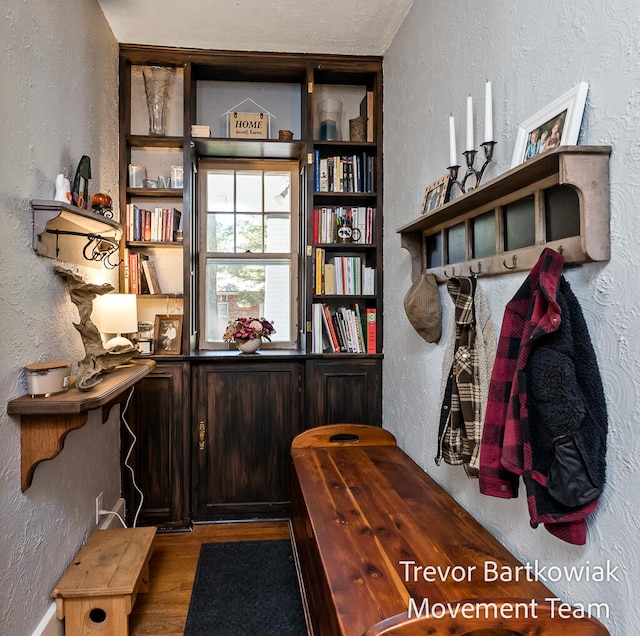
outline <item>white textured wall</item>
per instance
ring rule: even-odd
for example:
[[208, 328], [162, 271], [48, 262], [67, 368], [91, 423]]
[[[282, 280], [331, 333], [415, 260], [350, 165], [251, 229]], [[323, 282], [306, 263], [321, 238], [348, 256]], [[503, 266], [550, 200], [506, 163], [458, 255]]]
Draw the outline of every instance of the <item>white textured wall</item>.
[[[117, 194], [117, 45], [95, 0], [5, 0], [0, 3], [0, 141], [2, 176], [0, 183], [0, 335], [0, 537], [0, 585], [3, 601], [0, 607], [0, 634], [20, 636], [31, 634], [52, 601], [48, 595], [84, 539], [94, 527], [95, 496], [103, 490], [107, 506], [115, 503], [120, 491], [118, 409], [114, 409], [108, 422], [102, 425], [100, 412], [91, 412], [87, 425], [69, 434], [60, 456], [37, 467], [32, 486], [23, 494], [20, 489], [20, 419], [6, 415], [6, 403], [27, 391], [22, 366], [35, 361], [65, 358], [80, 360], [85, 354], [72, 322], [77, 320], [77, 309], [71, 304], [61, 280], [53, 273], [54, 261], [37, 256], [32, 249], [31, 199], [53, 199], [55, 175], [64, 171], [72, 180], [79, 158], [86, 153], [92, 161], [91, 189]], [[83, 268], [79, 271], [87, 280], [102, 282], [114, 280], [104, 269]]]
[[[638, 399], [640, 380], [640, 309], [637, 273], [640, 266], [640, 217], [638, 210], [640, 174], [640, 4], [634, 0], [564, 2], [533, 0], [529, 3], [500, 0], [451, 0], [447, 2], [415, 2], [385, 57], [385, 312], [384, 421], [408, 452], [514, 553], [527, 562], [537, 559], [550, 565], [605, 564], [607, 559], [619, 567], [620, 582], [596, 583], [560, 581], [549, 585], [555, 593], [574, 603], [607, 602], [612, 617], [604, 621], [614, 636], [640, 634], [640, 610], [636, 599], [640, 583], [640, 519]], [[466, 479], [461, 468], [434, 465], [443, 344], [427, 344], [413, 331], [403, 312], [402, 299], [410, 284], [410, 260], [394, 230], [418, 216], [425, 185], [444, 174], [448, 163], [448, 116], [451, 111], [458, 121], [458, 150], [463, 150], [465, 98], [472, 93], [476, 106], [476, 140], [482, 132], [485, 79], [493, 80], [496, 148], [496, 160], [488, 179], [509, 169], [517, 124], [583, 80], [591, 84], [580, 143], [612, 145], [611, 172], [611, 214], [612, 258], [607, 264], [590, 264], [567, 271], [567, 277], [582, 305], [601, 368], [609, 410], [608, 482], [597, 513], [589, 520], [587, 546], [575, 548], [554, 538], [542, 528], [530, 529], [525, 498], [500, 500], [479, 495], [477, 482]], [[505, 306], [524, 279], [524, 274], [479, 279], [486, 293], [498, 329]], [[452, 318], [447, 295], [444, 319], [447, 326]]]

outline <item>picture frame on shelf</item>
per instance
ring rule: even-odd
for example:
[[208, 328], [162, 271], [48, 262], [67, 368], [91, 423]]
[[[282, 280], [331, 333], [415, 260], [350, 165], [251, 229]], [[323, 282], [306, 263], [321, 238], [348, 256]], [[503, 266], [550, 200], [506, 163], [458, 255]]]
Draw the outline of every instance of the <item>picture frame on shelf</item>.
[[512, 158], [511, 168], [515, 167], [547, 151], [560, 146], [577, 144], [582, 122], [588, 90], [588, 83], [582, 82], [555, 100], [520, 124], [518, 130]]
[[182, 314], [159, 314], [155, 316], [154, 333], [154, 348], [156, 355], [180, 355], [181, 351], [181, 344], [182, 324], [183, 318]]
[[441, 177], [437, 180], [428, 185], [425, 191], [421, 207], [421, 214], [427, 214], [441, 206], [446, 202], [451, 182], [451, 178], [448, 174]]

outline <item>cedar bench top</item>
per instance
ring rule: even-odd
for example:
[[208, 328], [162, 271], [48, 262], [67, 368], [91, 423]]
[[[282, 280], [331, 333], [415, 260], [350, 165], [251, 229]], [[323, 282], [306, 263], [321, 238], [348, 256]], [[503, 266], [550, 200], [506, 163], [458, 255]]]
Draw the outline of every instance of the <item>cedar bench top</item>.
[[[407, 611], [410, 597], [415, 599], [418, 610], [425, 598], [431, 604], [476, 599], [483, 601], [506, 599], [542, 599], [556, 596], [541, 582], [528, 579], [521, 569], [518, 581], [504, 579], [515, 577], [522, 564], [459, 504], [397, 446], [392, 434], [382, 429], [355, 425], [332, 425], [309, 430], [293, 440], [291, 452], [296, 476], [306, 507], [309, 523], [343, 634], [347, 636], [361, 635], [375, 623]], [[330, 441], [337, 434], [343, 434], [337, 441]], [[495, 573], [504, 573], [502, 581]], [[423, 578], [428, 566], [428, 580]]]
[[65, 598], [125, 595], [134, 593], [144, 567], [151, 555], [153, 541], [156, 531], [155, 527], [95, 530], [81, 548], [51, 594], [55, 598]]

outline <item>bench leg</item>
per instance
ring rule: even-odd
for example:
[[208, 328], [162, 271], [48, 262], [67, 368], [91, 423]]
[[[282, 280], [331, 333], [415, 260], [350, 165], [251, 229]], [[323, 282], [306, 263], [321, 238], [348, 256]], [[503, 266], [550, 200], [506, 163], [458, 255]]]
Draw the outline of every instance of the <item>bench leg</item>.
[[128, 636], [128, 615], [131, 610], [131, 599], [129, 595], [122, 595], [118, 596], [69, 598], [63, 600], [63, 608], [65, 623], [65, 636]]

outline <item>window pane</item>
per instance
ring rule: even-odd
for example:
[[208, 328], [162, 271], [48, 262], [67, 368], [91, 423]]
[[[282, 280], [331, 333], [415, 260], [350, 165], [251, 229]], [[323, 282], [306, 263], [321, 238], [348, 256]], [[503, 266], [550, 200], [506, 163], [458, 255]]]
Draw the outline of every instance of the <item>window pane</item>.
[[211, 252], [233, 252], [234, 248], [234, 214], [219, 214], [207, 214], [207, 240], [206, 251]]
[[453, 263], [462, 262], [466, 260], [465, 223], [460, 223], [447, 230], [448, 246], [448, 254], [447, 263]]
[[265, 211], [270, 212], [279, 212], [284, 211], [289, 212], [291, 208], [290, 193], [290, 173], [285, 173], [265, 172], [264, 179], [265, 200], [264, 207]]
[[241, 212], [260, 212], [263, 210], [262, 199], [262, 173], [254, 171], [237, 171], [237, 192], [236, 211]]
[[207, 211], [215, 211], [230, 212], [234, 211], [234, 175], [233, 171], [208, 171], [207, 176]]
[[291, 241], [291, 220], [289, 215], [280, 215], [270, 214], [265, 216], [265, 252], [272, 253], [289, 253]]
[[262, 221], [262, 215], [248, 215], [238, 214], [236, 217], [236, 252], [240, 253], [242, 252], [263, 253]]
[[505, 242], [504, 249], [507, 251], [534, 245], [535, 243], [535, 214], [534, 197], [531, 195], [507, 205], [504, 209], [505, 237]]
[[496, 251], [495, 224], [495, 215], [494, 211], [490, 211], [473, 219], [472, 224], [473, 248], [473, 258], [479, 258], [494, 255]]
[[205, 332], [207, 342], [221, 342], [228, 322], [238, 317], [265, 317], [275, 325], [276, 333], [270, 338], [275, 342], [285, 342], [290, 340], [290, 263], [285, 260], [267, 260], [259, 262], [244, 260], [209, 260], [206, 269], [206, 298], [207, 306]]

